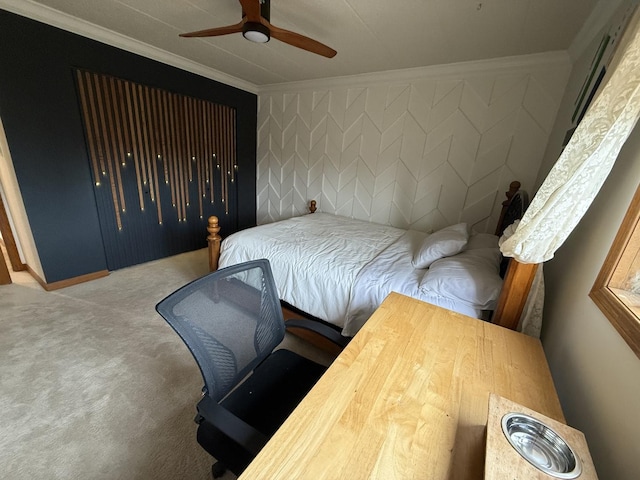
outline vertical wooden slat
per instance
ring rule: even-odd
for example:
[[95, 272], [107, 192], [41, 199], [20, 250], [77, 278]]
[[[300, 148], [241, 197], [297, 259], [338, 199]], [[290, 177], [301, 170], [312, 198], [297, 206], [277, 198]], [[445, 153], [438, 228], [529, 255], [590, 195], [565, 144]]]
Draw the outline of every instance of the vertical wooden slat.
[[181, 133], [182, 155], [180, 164], [181, 170], [182, 192], [182, 198], [183, 214], [181, 220], [186, 220], [186, 209], [188, 202], [187, 190], [188, 188], [188, 168], [190, 161], [190, 155], [188, 149], [188, 131], [187, 133], [188, 125], [188, 97], [177, 97], [180, 98], [182, 128]]
[[98, 151], [98, 158], [100, 169], [100, 182], [106, 171], [104, 156], [106, 148], [106, 140], [102, 134], [101, 136], [102, 129], [102, 125], [100, 121], [100, 96], [98, 87], [95, 79], [96, 75], [87, 74], [87, 82], [92, 91], [91, 96], [91, 105], [94, 115], [95, 135], [99, 140], [100, 148]]
[[164, 92], [156, 89], [156, 95], [158, 107], [158, 114], [160, 134], [160, 139], [159, 154], [161, 155], [163, 178], [164, 184], [168, 183], [166, 157], [167, 153], [166, 126], [167, 117], [164, 102]]
[[227, 147], [228, 151], [227, 166], [228, 171], [227, 180], [227, 190], [226, 213], [229, 214], [229, 204], [231, 185], [234, 181], [235, 174], [233, 167], [233, 135], [231, 134], [232, 122], [232, 110], [228, 107], [226, 107], [226, 114], [227, 120], [226, 125], [225, 134], [227, 138]]
[[147, 108], [145, 101], [145, 91], [149, 87], [144, 87], [138, 84], [137, 93], [139, 112], [139, 126], [142, 136], [141, 138], [143, 155], [141, 157], [142, 160], [141, 167], [144, 173], [143, 176], [143, 183], [148, 190], [151, 201], [154, 201], [155, 195], [153, 190], [151, 159], [152, 153], [150, 149], [150, 145], [148, 133], [148, 124], [149, 122]]
[[[135, 124], [136, 142], [138, 146], [138, 161], [139, 173], [141, 177], [141, 181], [143, 186], [143, 194], [148, 182], [147, 175], [147, 170], [146, 166], [147, 160], [147, 152], [145, 148], [145, 141], [142, 130], [142, 125], [143, 121], [141, 111], [141, 102], [139, 85], [132, 85], [132, 96], [134, 103], [134, 116]], [[143, 203], [142, 201], [141, 210], [145, 210], [144, 197], [142, 197]]]
[[167, 112], [167, 120], [166, 125], [168, 129], [167, 132], [167, 167], [169, 186], [171, 194], [171, 203], [175, 210], [176, 207], [176, 200], [174, 178], [174, 159], [176, 154], [175, 149], [175, 127], [174, 123], [175, 121], [173, 111], [173, 105], [170, 94], [165, 92], [163, 101]]
[[228, 178], [227, 171], [227, 139], [225, 133], [227, 127], [226, 122], [226, 112], [224, 107], [220, 107], [221, 122], [219, 136], [220, 134], [222, 147], [221, 150], [221, 157], [220, 161], [221, 169], [221, 179], [223, 191], [223, 200], [222, 200], [225, 204], [225, 210], [226, 212], [227, 190], [227, 185], [228, 187], [227, 178]]
[[229, 182], [233, 184], [235, 176], [233, 165], [233, 152], [234, 148], [233, 141], [233, 136], [231, 130], [233, 122], [232, 113], [232, 109], [227, 107], [226, 111], [227, 119], [227, 128], [225, 131], [225, 135], [227, 136], [228, 152], [229, 150], [228, 166]]
[[206, 121], [203, 115], [204, 112], [203, 107], [205, 102], [199, 101], [195, 104], [197, 109], [195, 116], [200, 120], [197, 124], [197, 133], [198, 155], [196, 162], [197, 195], [198, 201], [198, 212], [199, 218], [203, 218], [203, 204], [202, 195], [203, 191], [202, 172], [202, 163], [206, 157], [205, 149], [203, 139], [203, 131], [205, 127]]
[[148, 108], [151, 113], [150, 132], [151, 144], [150, 163], [152, 164], [153, 178], [153, 182], [155, 194], [154, 200], [156, 204], [156, 208], [158, 220], [159, 223], [162, 223], [162, 213], [160, 195], [158, 176], [158, 157], [160, 149], [159, 146], [159, 122], [156, 99], [155, 98], [155, 89], [147, 89], [146, 94], [146, 100], [148, 104]]
[[105, 102], [106, 102], [105, 95], [108, 92], [103, 92], [101, 86], [100, 77], [94, 74], [92, 77], [94, 82], [96, 97], [96, 103], [98, 110], [99, 123], [101, 128], [101, 133], [103, 137], [104, 161], [107, 170], [102, 172], [103, 176], [108, 176], [111, 191], [114, 204], [114, 211], [116, 219], [117, 228], [121, 231], [122, 225], [120, 211], [117, 199], [117, 192], [115, 174], [112, 167], [112, 155], [107, 126], [106, 112], [105, 111], [106, 107]]
[[125, 85], [125, 95], [127, 106], [129, 121], [129, 126], [131, 142], [131, 154], [133, 158], [136, 176], [137, 188], [139, 200], [139, 206], [141, 210], [144, 210], [144, 203], [142, 183], [139, 160], [139, 138], [137, 134], [136, 119], [136, 106], [135, 98], [132, 91], [135, 87], [128, 82]]
[[117, 171], [119, 195], [120, 195], [120, 203], [122, 211], [126, 212], [126, 199], [124, 193], [124, 188], [122, 176], [121, 167], [124, 163], [122, 160], [126, 157], [126, 151], [123, 136], [123, 129], [121, 123], [123, 112], [121, 108], [121, 103], [118, 92], [115, 77], [109, 77], [109, 85], [111, 93], [114, 125], [117, 139], [117, 154], [114, 160]]
[[108, 135], [111, 147], [110, 154], [108, 159], [110, 174], [115, 176], [111, 181], [116, 185], [118, 210], [125, 213], [126, 206], [120, 169], [120, 152], [117, 140], [118, 135], [115, 118], [116, 115], [115, 110], [117, 102], [113, 95], [113, 90], [111, 90], [108, 77], [102, 77], [102, 81], [100, 85], [104, 93], [104, 108], [107, 121]]
[[183, 178], [181, 162], [185, 155], [183, 142], [184, 136], [182, 133], [183, 129], [183, 118], [180, 98], [174, 95], [173, 97], [176, 115], [176, 146], [178, 153], [175, 164], [176, 174], [176, 181], [177, 189], [176, 196], [178, 208], [178, 220], [181, 221], [183, 217], [182, 207], [183, 203], [183, 196], [182, 192], [183, 184]]
[[98, 165], [98, 155], [96, 149], [96, 140], [92, 128], [92, 122], [91, 120], [96, 118], [89, 112], [89, 93], [85, 84], [85, 79], [83, 73], [77, 70], [77, 76], [84, 121], [89, 145], [91, 163], [94, 176], [94, 180], [98, 186], [100, 182], [100, 173]]
[[153, 176], [153, 165], [155, 165], [155, 152], [153, 147], [152, 134], [152, 120], [148, 95], [149, 88], [144, 86], [140, 89], [141, 109], [141, 114], [143, 134], [145, 149], [146, 168], [149, 194], [151, 201], [155, 203], [155, 190]]
[[[204, 175], [204, 183], [203, 185], [206, 199], [206, 190], [207, 186], [213, 189], [213, 185], [209, 183], [209, 174], [212, 162], [214, 152], [212, 138], [213, 123], [212, 116], [213, 105], [207, 103], [205, 106], [205, 116], [207, 120], [207, 128], [205, 131], [205, 140], [207, 148], [205, 157], [203, 177]], [[211, 199], [209, 199], [210, 203]]]
[[232, 156], [231, 161], [233, 164], [233, 176], [234, 182], [238, 171], [238, 156], [236, 140], [237, 140], [236, 133], [236, 112], [235, 108], [231, 108], [231, 133], [230, 131], [231, 138], [231, 144]]
[[216, 170], [218, 173], [220, 179], [219, 190], [219, 195], [222, 203], [224, 201], [224, 193], [225, 179], [223, 162], [224, 160], [224, 143], [222, 137], [223, 122], [221, 108], [220, 106], [216, 106], [215, 110], [216, 126], [215, 138], [216, 144]]
[[186, 215], [186, 197], [187, 175], [186, 165], [188, 165], [189, 157], [186, 130], [187, 121], [186, 110], [186, 98], [177, 96], [180, 114], [180, 122], [181, 128], [179, 129], [180, 139], [181, 155], [179, 161], [179, 169], [181, 189], [180, 192], [180, 198], [182, 209], [182, 213], [180, 219], [181, 221], [185, 219]]
[[197, 153], [197, 149], [195, 139], [194, 105], [194, 99], [190, 97], [185, 97], [187, 109], [186, 113], [187, 135], [187, 139], [189, 146], [188, 158], [186, 164], [188, 173], [187, 178], [191, 182], [193, 178], [193, 161], [196, 157]]
[[103, 139], [100, 134], [100, 130], [98, 108], [96, 104], [96, 93], [92, 78], [90, 74], [86, 72], [85, 81], [87, 89], [87, 93], [89, 100], [89, 105], [92, 118], [92, 125], [93, 129], [92, 131], [96, 145], [96, 152], [97, 156], [95, 160], [98, 171], [96, 178], [96, 184], [99, 185], [102, 183], [102, 176], [105, 169], [104, 166], [104, 152]]
[[228, 214], [229, 212], [229, 189], [231, 178], [231, 148], [229, 134], [230, 123], [229, 112], [229, 108], [225, 106], [225, 114], [224, 129], [223, 134], [225, 138], [225, 184], [226, 182], [225, 191], [225, 213]]
[[166, 98], [169, 114], [169, 139], [171, 155], [168, 166], [169, 170], [170, 187], [172, 194], [172, 204], [177, 213], [178, 206], [177, 189], [178, 191], [177, 178], [177, 170], [176, 166], [178, 153], [176, 138], [176, 133], [177, 127], [175, 110], [172, 95], [168, 94]]
[[209, 137], [210, 144], [211, 146], [212, 154], [208, 159], [206, 176], [209, 187], [209, 200], [212, 205], [215, 201], [215, 188], [214, 175], [217, 170], [217, 160], [218, 146], [217, 146], [215, 129], [217, 128], [217, 124], [215, 114], [216, 107], [213, 105], [209, 105], [210, 126]]
[[124, 81], [118, 79], [116, 80], [119, 102], [121, 127], [123, 132], [123, 138], [124, 146], [121, 161], [126, 166], [131, 154], [131, 140], [129, 134], [128, 115], [127, 102], [126, 104], [124, 89]]

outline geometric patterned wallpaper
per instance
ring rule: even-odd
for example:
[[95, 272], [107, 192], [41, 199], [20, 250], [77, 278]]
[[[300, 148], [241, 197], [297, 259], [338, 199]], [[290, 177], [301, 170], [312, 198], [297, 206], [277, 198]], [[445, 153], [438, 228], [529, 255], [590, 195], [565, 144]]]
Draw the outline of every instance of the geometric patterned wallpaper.
[[306, 213], [309, 200], [316, 199], [318, 210], [403, 228], [430, 231], [464, 220], [476, 230], [493, 232], [508, 184], [518, 179], [529, 192], [535, 181], [570, 71], [570, 64], [565, 54], [544, 55], [398, 72], [397, 78], [388, 74], [378, 81], [373, 77], [342, 78], [332, 82], [275, 86], [259, 93], [257, 187], [257, 212], [259, 224]]

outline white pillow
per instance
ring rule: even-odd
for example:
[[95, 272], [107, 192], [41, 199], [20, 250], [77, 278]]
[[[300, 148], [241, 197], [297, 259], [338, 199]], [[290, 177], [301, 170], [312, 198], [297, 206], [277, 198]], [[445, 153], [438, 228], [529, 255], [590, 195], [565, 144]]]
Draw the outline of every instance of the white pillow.
[[500, 252], [498, 248], [479, 248], [465, 251], [457, 255], [435, 261], [424, 275], [419, 287], [425, 294], [435, 294], [443, 297], [456, 299], [481, 310], [494, 310], [501, 290], [503, 281], [499, 274]]
[[414, 268], [422, 269], [427, 268], [436, 260], [456, 254], [462, 251], [465, 247], [469, 237], [468, 228], [466, 223], [459, 224], [446, 227], [426, 237], [419, 249], [414, 254], [412, 260], [412, 264]]

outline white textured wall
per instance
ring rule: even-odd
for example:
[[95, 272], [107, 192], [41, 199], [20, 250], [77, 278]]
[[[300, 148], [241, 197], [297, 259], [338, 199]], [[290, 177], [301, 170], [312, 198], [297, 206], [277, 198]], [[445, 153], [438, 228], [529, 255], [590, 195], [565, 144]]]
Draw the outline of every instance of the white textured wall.
[[316, 199], [320, 210], [384, 224], [427, 231], [460, 221], [466, 221], [480, 231], [493, 230], [508, 183], [517, 178], [530, 192], [533, 187], [570, 71], [568, 56], [562, 53], [539, 55], [427, 68], [270, 87], [259, 92], [258, 137], [258, 224], [305, 213], [308, 200]]

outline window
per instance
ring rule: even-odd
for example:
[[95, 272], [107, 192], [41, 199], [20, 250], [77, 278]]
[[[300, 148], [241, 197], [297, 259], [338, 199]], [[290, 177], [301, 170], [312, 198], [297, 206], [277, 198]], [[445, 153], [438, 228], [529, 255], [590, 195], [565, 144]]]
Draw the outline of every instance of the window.
[[640, 185], [637, 190], [607, 257], [590, 293], [591, 298], [610, 321], [640, 359]]

